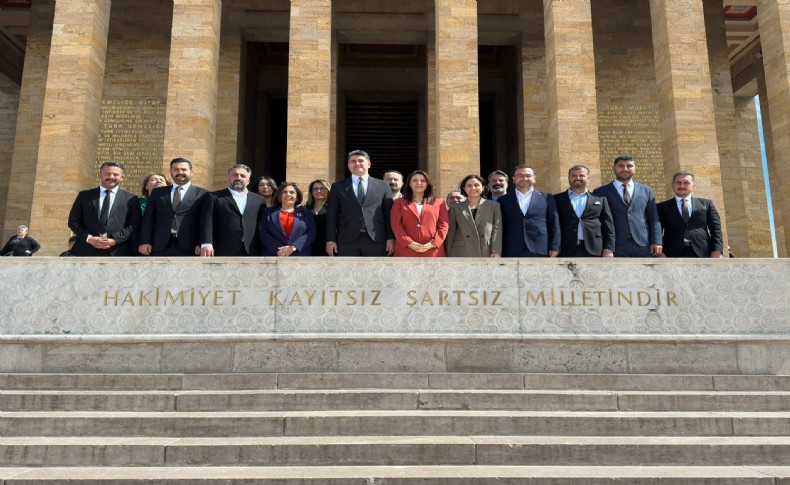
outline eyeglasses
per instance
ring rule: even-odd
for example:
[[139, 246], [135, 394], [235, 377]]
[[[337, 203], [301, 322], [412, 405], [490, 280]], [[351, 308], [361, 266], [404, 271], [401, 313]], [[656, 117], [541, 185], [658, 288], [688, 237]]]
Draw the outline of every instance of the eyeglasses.
[[320, 186], [315, 186], [310, 190], [313, 192], [325, 192], [327, 191], [326, 187]]

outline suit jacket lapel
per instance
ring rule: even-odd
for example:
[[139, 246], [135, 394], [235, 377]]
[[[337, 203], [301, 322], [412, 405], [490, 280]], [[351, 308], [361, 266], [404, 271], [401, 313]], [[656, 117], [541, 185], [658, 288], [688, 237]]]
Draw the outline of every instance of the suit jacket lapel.
[[[468, 200], [464, 201], [459, 203], [463, 205], [461, 207], [461, 212], [466, 223], [472, 231], [476, 231], [476, 222], [472, 215], [471, 209]], [[483, 204], [482, 199], [478, 206], [478, 211]]]
[[[415, 216], [419, 222], [420, 220], [421, 222], [421, 215], [418, 210], [417, 208], [417, 204], [413, 201], [409, 203], [408, 202], [408, 207]], [[424, 205], [423, 210], [426, 209]]]
[[[231, 193], [229, 189], [225, 189], [223, 195], [228, 204], [232, 208], [233, 212], [239, 215], [242, 215], [237, 204], [235, 199]], [[248, 204], [249, 202], [249, 196], [248, 198]]]
[[96, 215], [97, 221], [100, 213], [99, 203], [100, 193], [101, 188], [97, 187], [92, 191], [90, 195], [90, 199], [91, 203], [94, 208]]

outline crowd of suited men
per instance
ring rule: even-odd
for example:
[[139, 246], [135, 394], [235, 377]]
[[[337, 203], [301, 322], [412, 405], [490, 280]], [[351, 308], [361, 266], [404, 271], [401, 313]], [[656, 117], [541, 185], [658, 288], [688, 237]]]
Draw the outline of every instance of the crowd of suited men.
[[118, 187], [124, 178], [124, 168], [116, 162], [102, 163], [98, 175], [100, 186], [78, 193], [67, 222], [74, 235], [70, 256], [354, 256], [475, 257], [723, 257], [723, 240], [719, 215], [712, 201], [694, 196], [695, 175], [682, 171], [672, 177], [673, 197], [657, 204], [652, 187], [635, 182], [636, 162], [632, 156], [618, 156], [613, 163], [614, 181], [590, 191], [590, 169], [580, 164], [569, 169], [567, 190], [554, 195], [537, 190], [535, 171], [527, 165], [517, 166], [511, 175], [498, 170], [485, 178], [475, 174], [468, 175], [445, 198], [436, 192], [427, 173], [418, 169], [405, 177], [396, 171], [385, 172], [383, 180], [370, 176], [371, 158], [365, 151], [355, 149], [346, 156], [350, 177], [331, 184], [323, 180], [315, 180], [302, 190], [297, 183], [285, 181], [278, 185], [267, 175], [253, 180], [250, 168], [240, 163], [227, 169], [227, 188], [212, 192], [192, 184], [192, 162], [180, 157], [170, 162], [170, 183], [163, 174], [151, 174], [143, 180], [141, 198]]

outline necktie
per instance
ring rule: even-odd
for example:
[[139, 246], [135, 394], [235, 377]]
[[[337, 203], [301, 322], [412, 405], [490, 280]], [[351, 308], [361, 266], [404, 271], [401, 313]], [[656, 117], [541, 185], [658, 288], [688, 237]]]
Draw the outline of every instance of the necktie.
[[184, 187], [178, 186], [173, 196], [172, 207], [174, 214], [173, 219], [171, 223], [171, 229], [174, 233], [178, 231], [178, 226], [177, 219], [175, 214], [181, 202], [181, 192]]
[[101, 209], [99, 217], [99, 221], [101, 228], [102, 234], [106, 234], [109, 219], [110, 199], [111, 190], [105, 190], [105, 195], [103, 203]]
[[365, 197], [365, 191], [364, 180], [361, 176], [359, 179], [358, 185], [358, 189], [357, 194], [358, 202], [362, 205], [364, 201]]
[[628, 185], [630, 184], [624, 184], [623, 187], [623, 200], [626, 205], [629, 206], [631, 201], [631, 197], [628, 191]]
[[682, 219], [686, 225], [684, 232], [684, 239], [689, 240], [688, 228], [688, 224], [690, 217], [688, 208], [687, 199], [683, 197], [681, 205], [681, 215]]

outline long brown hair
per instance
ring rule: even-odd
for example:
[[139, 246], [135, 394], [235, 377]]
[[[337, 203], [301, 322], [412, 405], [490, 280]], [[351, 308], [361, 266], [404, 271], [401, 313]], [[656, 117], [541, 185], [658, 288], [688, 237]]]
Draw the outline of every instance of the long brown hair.
[[434, 203], [436, 199], [433, 193], [433, 187], [427, 172], [420, 170], [416, 170], [409, 174], [406, 179], [403, 189], [401, 191], [403, 198], [409, 202], [413, 202], [413, 191], [410, 185], [411, 179], [416, 175], [422, 175], [426, 181], [426, 188], [424, 194], [424, 202], [430, 205]]

